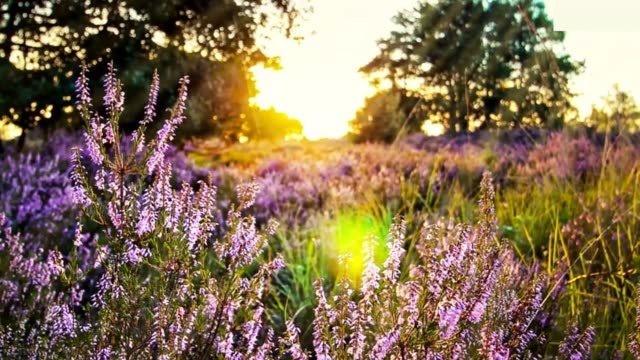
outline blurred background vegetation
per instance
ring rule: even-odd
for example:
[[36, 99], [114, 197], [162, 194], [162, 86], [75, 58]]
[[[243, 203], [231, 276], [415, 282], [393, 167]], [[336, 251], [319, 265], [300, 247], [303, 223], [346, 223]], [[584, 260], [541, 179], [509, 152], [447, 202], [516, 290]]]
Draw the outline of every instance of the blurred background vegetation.
[[[276, 35], [298, 40], [298, 31], [313, 3], [290, 0], [207, 1], [203, 0], [176, 0], [159, 2], [94, 0], [81, 2], [65, 0], [6, 0], [0, 6], [0, 128], [5, 139], [21, 130], [16, 147], [22, 148], [29, 132], [39, 128], [38, 136], [46, 136], [56, 128], [76, 128], [79, 122], [73, 111], [73, 80], [81, 64], [87, 64], [96, 73], [105, 73], [106, 63], [113, 60], [128, 94], [144, 94], [153, 70], [158, 69], [162, 79], [159, 108], [165, 109], [175, 98], [175, 84], [179, 76], [186, 74], [192, 76], [187, 121], [179, 133], [181, 139], [215, 137], [227, 144], [246, 140], [300, 138], [303, 130], [301, 121], [275, 108], [260, 108], [251, 100], [258, 92], [251, 68], [258, 65], [270, 68], [279, 68], [278, 57], [265, 55], [259, 41]], [[350, 139], [357, 142], [375, 141], [392, 142], [403, 136], [425, 130], [453, 135], [489, 129], [504, 129], [526, 127], [561, 128], [567, 123], [584, 125], [600, 131], [636, 131], [638, 127], [638, 109], [632, 97], [622, 89], [616, 87], [603, 106], [594, 109], [586, 119], [580, 118], [572, 102], [571, 79], [583, 70], [583, 64], [562, 50], [564, 34], [555, 30], [542, 0], [441, 0], [437, 1], [417, 1], [415, 6], [396, 15], [394, 31], [378, 41], [379, 53], [359, 69], [375, 90], [350, 122]], [[131, 104], [124, 120], [125, 130], [134, 128], [143, 111], [144, 97], [127, 100]]]
[[[23, 129], [18, 146], [22, 147], [29, 131], [39, 128], [46, 134], [58, 127], [75, 127], [79, 121], [72, 112], [74, 81], [80, 65], [85, 63], [93, 73], [104, 73], [108, 62], [113, 61], [124, 84], [126, 94], [140, 94], [138, 98], [128, 99], [129, 106], [124, 123], [133, 128], [142, 113], [149, 80], [155, 68], [163, 79], [159, 100], [159, 109], [165, 109], [174, 101], [177, 78], [183, 75], [191, 75], [191, 86], [188, 107], [188, 121], [182, 129], [182, 137], [217, 135], [227, 140], [236, 141], [242, 136], [260, 136], [261, 124], [281, 114], [268, 111], [253, 112], [249, 100], [256, 90], [248, 67], [259, 63], [277, 67], [277, 59], [269, 58], [255, 45], [259, 30], [267, 28], [293, 35], [299, 10], [288, 0], [234, 2], [225, 0], [130, 1], [124, 2], [105, 0], [80, 1], [70, 0], [37, 1], [7, 0], [0, 5], [0, 116], [5, 124], [13, 124]], [[282, 132], [299, 132], [299, 126], [291, 119], [285, 117], [277, 120]], [[275, 132], [270, 130], [265, 136], [273, 137]]]

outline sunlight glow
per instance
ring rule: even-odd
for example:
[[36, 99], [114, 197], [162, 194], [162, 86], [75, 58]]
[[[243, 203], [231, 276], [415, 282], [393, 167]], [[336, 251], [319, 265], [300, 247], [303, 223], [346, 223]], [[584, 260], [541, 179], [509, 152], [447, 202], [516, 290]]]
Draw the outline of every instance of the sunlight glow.
[[0, 121], [0, 141], [4, 141], [11, 140], [21, 135], [22, 129], [13, 123], [9, 123], [5, 118]]
[[[357, 70], [377, 54], [376, 40], [386, 36], [393, 28], [392, 18], [398, 11], [412, 7], [418, 0], [321, 0], [313, 3], [315, 11], [307, 17], [302, 30], [303, 42], [298, 42], [275, 37], [265, 41], [262, 47], [268, 55], [281, 57], [282, 70], [278, 71], [260, 67], [252, 68], [259, 92], [252, 102], [263, 108], [272, 107], [300, 120], [304, 127], [304, 135], [311, 139], [329, 137], [334, 138], [344, 136], [349, 130], [348, 122], [363, 104], [366, 97], [373, 94], [374, 90]], [[584, 60], [586, 64], [585, 72], [572, 81], [573, 90], [578, 94], [574, 102], [583, 117], [589, 114], [591, 104], [599, 102], [602, 97], [608, 94], [615, 83], [619, 83], [623, 89], [629, 91], [636, 99], [640, 99], [640, 74], [637, 70], [637, 60], [640, 55], [640, 42], [636, 41], [640, 31], [640, 26], [631, 24], [611, 26], [605, 24], [615, 24], [618, 15], [638, 0], [614, 0], [605, 14], [604, 24], [594, 28], [579, 26], [576, 21], [587, 18], [589, 24], [597, 24], [601, 16], [599, 10], [605, 6], [596, 1], [570, 0], [576, 6], [557, 6], [561, 2], [569, 0], [546, 0], [550, 15], [560, 24], [568, 25], [565, 49], [577, 60]], [[442, 131], [433, 124], [426, 124], [424, 130], [432, 134]], [[583, 6], [590, 2], [597, 5]]]
[[332, 222], [326, 224], [326, 229], [331, 229], [330, 240], [324, 243], [326, 253], [330, 255], [328, 259], [331, 263], [330, 269], [335, 277], [347, 276], [354, 284], [358, 284], [365, 266], [365, 241], [373, 241], [373, 248], [376, 265], [381, 265], [388, 254], [386, 246], [386, 238], [390, 225], [390, 219], [378, 219], [374, 216], [363, 211], [354, 210], [341, 212]]
[[303, 31], [304, 40], [300, 42], [275, 38], [265, 42], [263, 47], [268, 54], [281, 57], [282, 70], [278, 71], [259, 67], [252, 69], [260, 92], [252, 101], [260, 107], [273, 107], [301, 121], [304, 127], [304, 135], [311, 139], [330, 137], [334, 138], [344, 136], [349, 130], [348, 122], [362, 106], [366, 97], [373, 94], [374, 90], [363, 76], [357, 70], [377, 54], [376, 40], [388, 34], [392, 29], [393, 24], [391, 19], [397, 12], [414, 4], [416, 0], [372, 0], [365, 2], [361, 0], [323, 0], [314, 3], [314, 12], [308, 16]]

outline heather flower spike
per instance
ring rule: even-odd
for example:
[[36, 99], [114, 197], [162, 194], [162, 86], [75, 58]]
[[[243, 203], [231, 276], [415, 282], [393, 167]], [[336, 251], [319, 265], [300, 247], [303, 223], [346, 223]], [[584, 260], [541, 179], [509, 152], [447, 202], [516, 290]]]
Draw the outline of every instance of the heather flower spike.
[[87, 67], [83, 64], [80, 68], [79, 75], [77, 79], [75, 84], [76, 90], [76, 104], [77, 108], [84, 116], [88, 116], [89, 109], [91, 106], [91, 100], [87, 75]]
[[148, 101], [146, 105], [145, 104], [144, 118], [141, 123], [141, 125], [146, 125], [153, 121], [156, 114], [156, 108], [159, 90], [160, 84], [160, 80], [159, 75], [157, 70], [158, 69], [154, 70], [152, 82], [149, 93]]
[[179, 80], [178, 99], [171, 112], [170, 118], [165, 123], [158, 133], [153, 145], [154, 149], [151, 154], [147, 162], [147, 172], [152, 175], [164, 160], [164, 155], [168, 148], [170, 142], [174, 137], [176, 128], [184, 119], [184, 112], [186, 105], [187, 93], [189, 81], [189, 77], [185, 76]]

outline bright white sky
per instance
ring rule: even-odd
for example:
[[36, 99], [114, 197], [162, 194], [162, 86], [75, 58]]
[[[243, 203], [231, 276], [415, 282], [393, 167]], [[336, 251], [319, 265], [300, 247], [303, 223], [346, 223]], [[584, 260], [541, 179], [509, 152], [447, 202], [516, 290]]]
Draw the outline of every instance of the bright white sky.
[[593, 103], [600, 103], [602, 97], [608, 94], [617, 82], [622, 89], [630, 92], [640, 102], [640, 23], [637, 18], [640, 13], [640, 0], [609, 0], [605, 2], [598, 0], [546, 0], [549, 13], [554, 21], [556, 30], [566, 31], [565, 45], [567, 52], [577, 59], [585, 61], [585, 71], [574, 80], [573, 88], [579, 95], [575, 102], [583, 115], [587, 115]]
[[[348, 122], [372, 92], [368, 83], [357, 71], [377, 53], [376, 40], [388, 34], [393, 26], [391, 19], [397, 12], [413, 5], [418, 0], [312, 0], [314, 10], [304, 25], [305, 38], [300, 44], [292, 41], [274, 40], [265, 45], [270, 55], [280, 56], [283, 69], [277, 72], [261, 69], [254, 70], [260, 94], [254, 100], [261, 107], [272, 106], [302, 121], [305, 135], [310, 138], [337, 137], [344, 135], [348, 130]], [[567, 32], [565, 48], [575, 59], [586, 60], [585, 72], [574, 81], [574, 90], [580, 94], [575, 103], [584, 115], [588, 112], [592, 103], [597, 102], [610, 91], [614, 84], [618, 83], [640, 100], [640, 22], [633, 21], [640, 13], [640, 0], [608, 0], [604, 6], [600, 0], [546, 0], [549, 11], [558, 28]]]

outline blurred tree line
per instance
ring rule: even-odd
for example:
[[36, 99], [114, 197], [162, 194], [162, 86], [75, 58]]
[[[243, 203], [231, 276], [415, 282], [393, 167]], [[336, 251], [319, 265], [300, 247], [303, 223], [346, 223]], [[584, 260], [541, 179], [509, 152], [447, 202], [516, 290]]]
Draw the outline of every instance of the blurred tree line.
[[585, 119], [586, 125], [594, 129], [599, 132], [616, 134], [626, 134], [638, 132], [640, 129], [640, 109], [634, 98], [626, 91], [622, 89], [619, 85], [615, 85], [612, 91], [608, 95], [604, 97], [602, 106], [593, 106], [590, 115]]
[[553, 30], [553, 23], [546, 13], [543, 0], [421, 0], [414, 8], [399, 13], [395, 18], [396, 29], [387, 37], [379, 41], [379, 54], [361, 69], [380, 89], [379, 93], [367, 100], [365, 106], [351, 122], [355, 141], [393, 141], [400, 133], [418, 132], [426, 119], [442, 124], [447, 133], [454, 134], [496, 127], [505, 128], [525, 126], [561, 127], [567, 118], [576, 113], [570, 103], [572, 93], [569, 88], [569, 78], [580, 71], [582, 64], [559, 51], [565, 34]]
[[[246, 129], [251, 129], [253, 137], [259, 137], [267, 125], [260, 111], [251, 108], [249, 100], [256, 92], [255, 84], [248, 69], [254, 65], [276, 66], [276, 62], [261, 51], [257, 43], [259, 37], [277, 32], [292, 37], [302, 10], [290, 0], [177, 0], [159, 1], [137, 0], [122, 1], [106, 0], [5, 0], [0, 3], [0, 114], [0, 120], [16, 125], [24, 130], [19, 140], [19, 146], [23, 144], [28, 131], [37, 128], [46, 133], [59, 126], [74, 126], [77, 121], [72, 114], [74, 80], [81, 62], [89, 66], [95, 90], [101, 79], [96, 77], [106, 73], [106, 64], [113, 60], [128, 96], [124, 124], [131, 129], [141, 117], [153, 70], [157, 68], [162, 79], [158, 107], [166, 109], [176, 96], [177, 79], [184, 74], [191, 77], [187, 122], [181, 128], [182, 136], [201, 135], [216, 135], [230, 141], [236, 141]], [[299, 124], [289, 118], [280, 121], [291, 128], [280, 131], [299, 132]]]

